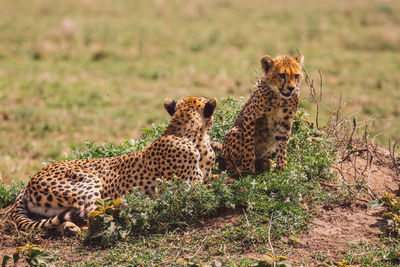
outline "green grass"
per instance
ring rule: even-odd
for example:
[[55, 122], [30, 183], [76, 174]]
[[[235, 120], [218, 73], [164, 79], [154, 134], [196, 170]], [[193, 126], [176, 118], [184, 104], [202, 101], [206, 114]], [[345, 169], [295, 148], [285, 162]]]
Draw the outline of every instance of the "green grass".
[[[247, 99], [252, 82], [260, 75], [259, 58], [263, 55], [296, 54], [296, 48], [305, 55], [305, 67], [310, 75], [316, 78], [320, 69], [324, 79], [324, 105], [333, 110], [333, 102], [342, 94], [346, 106], [341, 115], [358, 113], [359, 121], [375, 117], [373, 134], [382, 132], [377, 139], [384, 143], [388, 137], [397, 137], [400, 128], [398, 103], [400, 99], [398, 94], [400, 58], [399, 52], [400, 22], [397, 15], [400, 8], [395, 2], [367, 1], [292, 1], [289, 5], [284, 2], [207, 0], [194, 2], [170, 1], [90, 1], [71, 0], [57, 5], [47, 0], [40, 0], [27, 4], [17, 1], [1, 1], [0, 42], [0, 128], [2, 135], [0, 142], [0, 175], [7, 184], [16, 179], [26, 179], [41, 168], [41, 162], [63, 159], [66, 152], [88, 140], [109, 143], [120, 143], [126, 138], [136, 138], [141, 134], [140, 129], [165, 120], [169, 116], [162, 108], [162, 100], [167, 97], [178, 98], [191, 95], [203, 95], [209, 97], [242, 96]], [[303, 108], [313, 115], [314, 107], [308, 100], [308, 88], [303, 84]], [[322, 111], [323, 119], [328, 119], [327, 112]]]

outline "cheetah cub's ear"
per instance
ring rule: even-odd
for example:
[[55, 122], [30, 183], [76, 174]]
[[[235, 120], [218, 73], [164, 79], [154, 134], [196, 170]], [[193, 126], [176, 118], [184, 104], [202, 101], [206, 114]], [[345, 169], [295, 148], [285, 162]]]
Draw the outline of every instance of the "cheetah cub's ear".
[[303, 67], [304, 61], [304, 57], [305, 56], [301, 55], [295, 58], [295, 59], [298, 63], [300, 66], [301, 67]]
[[213, 115], [216, 108], [217, 102], [216, 98], [209, 100], [205, 105], [203, 113], [205, 118], [209, 118]]
[[163, 103], [164, 107], [168, 113], [172, 116], [173, 116], [176, 110], [176, 101], [175, 101], [171, 99], [167, 98], [168, 99], [165, 99]]
[[266, 55], [262, 57], [260, 61], [262, 68], [266, 74], [273, 66], [274, 64], [274, 59], [271, 57], [267, 55]]

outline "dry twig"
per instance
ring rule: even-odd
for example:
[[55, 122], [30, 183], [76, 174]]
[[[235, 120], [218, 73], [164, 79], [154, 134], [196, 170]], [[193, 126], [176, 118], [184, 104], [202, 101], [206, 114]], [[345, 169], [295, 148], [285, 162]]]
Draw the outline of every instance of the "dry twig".
[[272, 247], [271, 237], [270, 233], [272, 224], [273, 214], [274, 213], [272, 213], [269, 220], [268, 231], [268, 241], [271, 251], [271, 252], [274, 257], [276, 256], [274, 250], [273, 245]]

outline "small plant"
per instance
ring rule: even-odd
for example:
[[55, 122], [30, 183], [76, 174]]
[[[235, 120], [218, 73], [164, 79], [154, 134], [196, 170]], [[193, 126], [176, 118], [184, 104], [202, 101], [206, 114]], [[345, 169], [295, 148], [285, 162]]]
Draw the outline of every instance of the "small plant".
[[99, 242], [104, 247], [106, 247], [120, 239], [125, 239], [131, 230], [130, 225], [125, 222], [119, 215], [119, 208], [121, 204], [121, 198], [114, 201], [109, 198], [103, 199], [96, 199], [96, 210], [92, 212], [89, 216], [89, 228], [86, 234], [86, 242]]
[[244, 104], [242, 100], [238, 101], [231, 97], [223, 99], [219, 102], [215, 113], [214, 118], [213, 126], [211, 131], [210, 136], [212, 140], [217, 141], [221, 143], [224, 141], [225, 134], [231, 127], [235, 121], [243, 105]]
[[96, 202], [96, 209], [89, 215], [89, 219], [91, 219], [93, 220], [96, 216], [111, 215], [120, 204], [121, 203], [121, 199], [120, 198], [114, 201], [109, 198], [106, 198], [102, 199], [97, 199]]
[[[26, 263], [30, 266], [46, 266], [53, 260], [52, 256], [38, 248], [39, 247], [28, 242], [26, 245], [17, 248], [15, 252], [12, 256], [14, 264], [14, 265], [21, 259], [25, 260]], [[8, 261], [12, 258], [6, 254], [3, 258], [2, 263], [2, 267], [6, 266]]]
[[394, 194], [388, 193], [386, 192], [384, 197], [381, 198], [381, 199], [385, 206], [389, 208], [389, 209], [390, 210], [381, 216], [387, 220], [387, 226], [389, 231], [397, 236], [400, 236], [400, 197], [395, 196]]

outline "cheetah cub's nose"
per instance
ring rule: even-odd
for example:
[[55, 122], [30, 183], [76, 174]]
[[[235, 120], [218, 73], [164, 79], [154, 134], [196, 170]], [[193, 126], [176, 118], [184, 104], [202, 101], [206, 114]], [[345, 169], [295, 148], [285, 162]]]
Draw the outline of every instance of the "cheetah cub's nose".
[[287, 87], [288, 90], [293, 91], [295, 88], [296, 87]]

